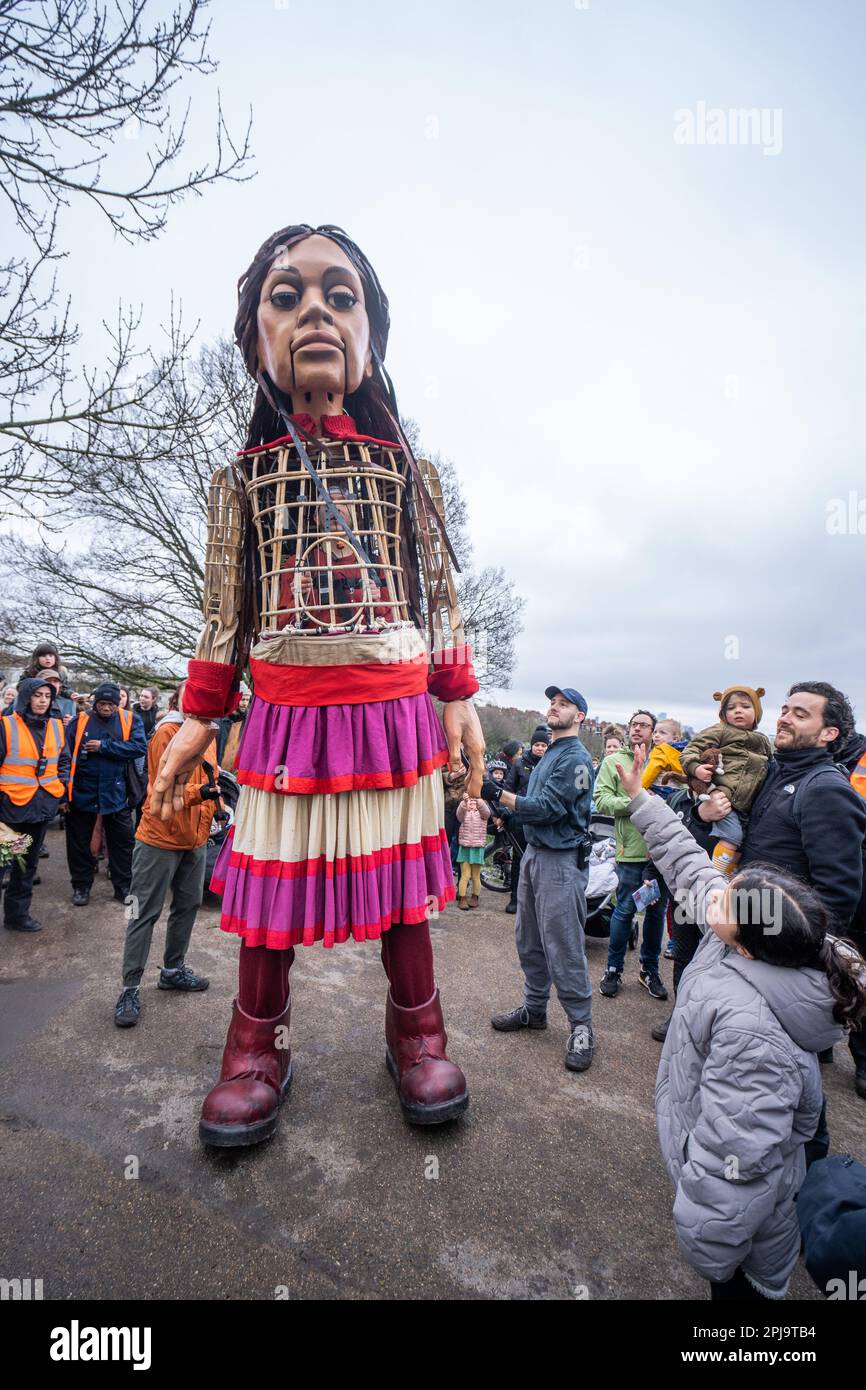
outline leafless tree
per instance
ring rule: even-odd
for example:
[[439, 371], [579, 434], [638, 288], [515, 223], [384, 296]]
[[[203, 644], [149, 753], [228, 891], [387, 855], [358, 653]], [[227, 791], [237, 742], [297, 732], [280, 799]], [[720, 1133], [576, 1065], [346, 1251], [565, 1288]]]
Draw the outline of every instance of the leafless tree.
[[[207, 491], [212, 471], [232, 455], [244, 437], [251, 406], [252, 386], [234, 344], [225, 338], [202, 351], [190, 365], [179, 364], [149, 392], [147, 410], [129, 411], [131, 418], [107, 424], [96, 446], [86, 454], [58, 452], [53, 464], [68, 493], [55, 507], [53, 529], [38, 543], [12, 538], [5, 544], [2, 583], [14, 612], [17, 644], [26, 648], [45, 636], [56, 640], [66, 659], [133, 684], [154, 679], [171, 679], [182, 673], [200, 630]], [[439, 459], [451, 535], [464, 569], [457, 579], [469, 635], [477, 652], [477, 667], [484, 689], [509, 684], [522, 602], [501, 569], [472, 570], [465, 502], [454, 465]]]
[[433, 452], [425, 452], [418, 423], [410, 418], [403, 421], [404, 430], [415, 454], [429, 457], [437, 469], [441, 482], [448, 534], [461, 569], [455, 580], [468, 639], [473, 646], [475, 667], [482, 690], [508, 688], [516, 661], [516, 641], [522, 629], [521, 615], [526, 601], [517, 594], [514, 583], [501, 567], [488, 566], [478, 570], [474, 567], [468, 508], [457, 469], [453, 461]]
[[[61, 215], [73, 202], [95, 205], [113, 231], [130, 242], [151, 240], [164, 229], [170, 207], [188, 194], [199, 195], [216, 180], [248, 178], [250, 125], [240, 143], [230, 135], [217, 97], [215, 150], [210, 160], [184, 169], [178, 165], [186, 144], [190, 96], [180, 112], [176, 111], [177, 85], [216, 71], [207, 50], [209, 27], [201, 21], [208, 0], [186, 0], [168, 14], [158, 0], [0, 0], [0, 191], [17, 233], [17, 245], [7, 240], [0, 273], [0, 498], [27, 511], [27, 494], [37, 473], [42, 500], [62, 496], [69, 478], [53, 465], [58, 454], [72, 450], [89, 457], [101, 452], [106, 427], [137, 419], [186, 355], [190, 343], [173, 308], [162, 345], [143, 350], [136, 348], [137, 313], [123, 308], [107, 329], [106, 350], [100, 366], [77, 371], [71, 358], [79, 337], [69, 297], [62, 293]], [[131, 158], [119, 159], [119, 150], [140, 158], [140, 171], [130, 174]]]

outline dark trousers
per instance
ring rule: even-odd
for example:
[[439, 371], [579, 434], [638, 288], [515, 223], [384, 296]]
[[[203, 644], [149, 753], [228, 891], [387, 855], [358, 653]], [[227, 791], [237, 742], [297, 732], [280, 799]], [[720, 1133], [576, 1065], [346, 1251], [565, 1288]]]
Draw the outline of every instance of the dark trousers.
[[16, 824], [13, 828], [15, 832], [30, 835], [32, 842], [24, 857], [23, 869], [14, 861], [10, 869], [4, 896], [4, 922], [11, 924], [22, 924], [28, 919], [33, 890], [33, 879], [37, 871], [39, 856], [44, 840], [47, 828], [47, 822], [36, 823]]
[[506, 827], [516, 845], [512, 844], [510, 884], [510, 901], [516, 905], [518, 893], [522, 856], [526, 849], [526, 841], [522, 828], [511, 824]]
[[[96, 870], [96, 861], [90, 850], [90, 843], [96, 820], [96, 812], [81, 811], [70, 804], [66, 816], [66, 837], [67, 859], [73, 890], [90, 891]], [[103, 815], [111, 878], [116, 897], [125, 897], [130, 891], [134, 837], [131, 812], [127, 807], [117, 812]]]
[[166, 970], [176, 969], [183, 965], [199, 907], [202, 901], [206, 866], [207, 845], [185, 851], [160, 848], [136, 840], [134, 848], [130, 902], [123, 958], [123, 983], [125, 987], [139, 985], [148, 960], [154, 928], [170, 891], [171, 903], [167, 922], [163, 963]]
[[611, 918], [607, 968], [622, 972], [634, 917], [637, 911], [632, 895], [646, 879], [657, 879], [660, 891], [660, 899], [645, 910], [640, 955], [641, 968], [658, 971], [668, 897], [667, 887], [650, 861], [637, 862], [619, 862], [616, 867], [618, 886], [616, 905]]
[[701, 939], [699, 928], [691, 923], [678, 921], [678, 911], [675, 907], [672, 915], [671, 932], [674, 964], [673, 969], [673, 986], [676, 995], [683, 972], [694, 957]]
[[[866, 956], [866, 884], [864, 889], [859, 906], [847, 934], [855, 944], [862, 955]], [[848, 1044], [858, 1072], [866, 1073], [866, 1023], [849, 1033]], [[864, 866], [864, 876], [866, 876], [866, 866]]]

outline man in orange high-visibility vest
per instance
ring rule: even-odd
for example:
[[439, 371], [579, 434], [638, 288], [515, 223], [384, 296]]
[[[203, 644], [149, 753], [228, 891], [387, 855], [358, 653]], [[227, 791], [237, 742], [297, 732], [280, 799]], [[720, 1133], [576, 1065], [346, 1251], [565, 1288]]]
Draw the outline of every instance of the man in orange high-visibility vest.
[[98, 815], [102, 817], [105, 830], [110, 870], [115, 900], [125, 901], [130, 888], [134, 836], [126, 776], [127, 765], [147, 754], [147, 742], [140, 716], [131, 711], [119, 709], [120, 687], [112, 682], [103, 682], [93, 693], [93, 713], [80, 715], [67, 727], [67, 745], [71, 754], [70, 783], [70, 803], [66, 819], [66, 844], [74, 906], [83, 906], [88, 903], [96, 865], [90, 846]]
[[62, 720], [50, 715], [53, 695], [51, 685], [40, 677], [21, 680], [13, 712], [0, 718], [0, 821], [31, 840], [22, 864], [12, 863], [4, 893], [4, 926], [11, 931], [34, 932], [41, 930], [42, 924], [30, 914], [34, 878], [47, 826], [65, 800], [70, 761]]

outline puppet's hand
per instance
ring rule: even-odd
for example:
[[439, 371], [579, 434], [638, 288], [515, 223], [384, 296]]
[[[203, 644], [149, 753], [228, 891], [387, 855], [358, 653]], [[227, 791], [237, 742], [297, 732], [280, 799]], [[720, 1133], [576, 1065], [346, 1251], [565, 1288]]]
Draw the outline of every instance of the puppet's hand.
[[150, 789], [150, 810], [153, 815], [167, 821], [184, 810], [184, 786], [192, 772], [200, 762], [209, 745], [214, 740], [214, 732], [210, 725], [193, 719], [187, 719], [168, 745], [161, 758], [158, 773]]
[[480, 796], [485, 773], [484, 756], [484, 738], [476, 708], [469, 700], [455, 700], [444, 705], [443, 723], [449, 747], [449, 768], [453, 774], [462, 770], [461, 746], [466, 753], [470, 766], [466, 791], [471, 798]]

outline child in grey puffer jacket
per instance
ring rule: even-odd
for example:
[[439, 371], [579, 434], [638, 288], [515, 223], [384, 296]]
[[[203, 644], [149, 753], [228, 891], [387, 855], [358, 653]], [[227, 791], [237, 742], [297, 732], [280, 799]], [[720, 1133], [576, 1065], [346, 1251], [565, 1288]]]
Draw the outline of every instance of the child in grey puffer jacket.
[[784, 1298], [798, 1257], [800, 1241], [795, 1200], [805, 1173], [804, 1145], [815, 1133], [823, 1101], [817, 1053], [841, 1039], [845, 1028], [866, 1014], [866, 964], [853, 947], [827, 934], [828, 915], [818, 896], [799, 880], [769, 866], [749, 868], [730, 880], [720, 873], [664, 802], [640, 789], [638, 759], [621, 780], [633, 797], [628, 811], [677, 902], [685, 902], [704, 935], [695, 956], [683, 975], [660, 1063], [656, 1091], [657, 1125], [665, 1164], [676, 1191], [672, 1215], [683, 1256], [712, 1286], [712, 1297], [730, 1298], [732, 1286], [747, 1289], [745, 1296]]

